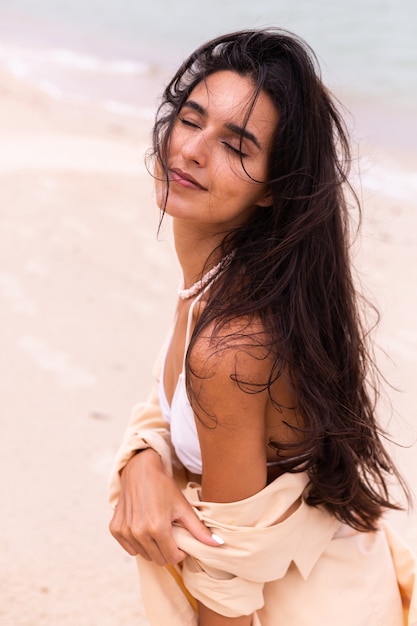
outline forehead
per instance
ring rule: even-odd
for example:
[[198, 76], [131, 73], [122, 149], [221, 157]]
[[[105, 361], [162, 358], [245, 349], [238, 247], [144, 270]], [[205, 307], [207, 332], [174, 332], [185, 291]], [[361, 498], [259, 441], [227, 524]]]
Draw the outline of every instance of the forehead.
[[197, 102], [205, 111], [208, 116], [227, 122], [231, 121], [241, 124], [245, 122], [250, 111], [247, 123], [257, 126], [261, 125], [263, 132], [274, 129], [278, 120], [278, 112], [276, 107], [269, 95], [261, 90], [254, 103], [255, 89], [253, 81], [250, 76], [243, 76], [235, 72], [226, 70], [217, 72], [209, 76], [196, 85], [188, 99]]

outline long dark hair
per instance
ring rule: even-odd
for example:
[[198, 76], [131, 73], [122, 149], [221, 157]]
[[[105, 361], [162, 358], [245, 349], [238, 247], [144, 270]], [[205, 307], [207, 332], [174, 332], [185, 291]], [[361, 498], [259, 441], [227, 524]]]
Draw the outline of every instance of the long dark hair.
[[195, 403], [189, 359], [198, 336], [209, 326], [218, 329], [232, 319], [260, 319], [273, 363], [269, 379], [262, 388], [271, 395], [272, 384], [286, 369], [304, 422], [304, 449], [301, 455], [288, 455], [291, 445], [271, 442], [284, 471], [308, 470], [310, 479], [306, 500], [311, 505], [322, 505], [339, 519], [360, 530], [373, 531], [384, 508], [399, 508], [389, 497], [389, 474], [401, 483], [408, 497], [408, 491], [381, 441], [381, 432], [376, 422], [375, 410], [378, 393], [377, 374], [361, 319], [360, 299], [354, 287], [349, 260], [349, 210], [346, 191], [359, 209], [359, 203], [348, 182], [350, 152], [345, 126], [334, 100], [323, 84], [315, 55], [306, 43], [291, 33], [276, 29], [237, 32], [214, 39], [197, 49], [182, 65], [165, 90], [153, 132], [153, 150], [161, 171], [165, 173], [168, 194], [167, 158], [171, 131], [179, 111], [196, 85], [215, 71], [231, 70], [251, 79], [254, 85], [252, 107], [261, 91], [267, 93], [277, 106], [279, 117], [269, 161], [269, 184], [272, 195], [271, 206], [254, 212], [246, 224], [224, 235], [220, 251], [222, 255], [235, 251], [233, 257], [211, 289], [210, 296], [194, 331], [187, 355], [187, 383], [190, 400]]

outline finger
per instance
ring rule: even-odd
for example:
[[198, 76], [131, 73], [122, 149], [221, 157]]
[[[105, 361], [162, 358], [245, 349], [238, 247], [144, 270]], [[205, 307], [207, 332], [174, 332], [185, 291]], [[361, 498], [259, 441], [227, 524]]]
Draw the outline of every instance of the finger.
[[185, 559], [187, 555], [185, 552], [178, 547], [172, 535], [168, 537], [161, 540], [157, 543], [155, 542], [156, 547], [163, 560], [161, 564], [165, 565], [169, 564], [174, 565], [179, 563]]
[[174, 540], [172, 532], [172, 527], [170, 523], [161, 523], [161, 520], [157, 517], [150, 520], [142, 517], [138, 518], [134, 521], [118, 516], [116, 512], [113, 519], [110, 524], [110, 532], [128, 553], [133, 556], [139, 554], [147, 560], [151, 560], [160, 565], [165, 565], [168, 563], [177, 563], [184, 559], [186, 555], [177, 546]]
[[122, 507], [118, 506], [109, 525], [110, 531], [113, 536], [119, 543], [131, 556], [140, 555], [147, 560], [152, 560], [157, 564], [162, 566], [168, 563], [175, 564], [185, 559], [186, 554], [178, 548], [174, 540], [172, 532], [172, 527], [170, 523], [161, 524], [158, 515], [154, 517], [152, 522], [141, 517], [135, 519], [135, 523], [127, 516], [123, 515]]
[[109, 525], [109, 529], [111, 534], [122, 547], [127, 551], [130, 556], [135, 556], [139, 553], [140, 546], [134, 545], [137, 542], [132, 542], [129, 537], [128, 538], [129, 533], [124, 532], [119, 525], [114, 516]]
[[201, 542], [211, 546], [220, 546], [225, 543], [222, 537], [210, 530], [199, 518], [191, 506], [184, 509], [181, 516], [178, 520], [195, 538]]
[[157, 528], [148, 529], [148, 533], [139, 537], [139, 532], [134, 533], [135, 538], [150, 557], [154, 561], [159, 565], [176, 564], [185, 559], [186, 553], [179, 549], [174, 538], [171, 523], [167, 526], [161, 526]]
[[163, 544], [154, 542], [154, 551], [152, 551], [152, 560], [159, 565], [165, 566], [168, 565], [175, 565], [182, 561], [186, 558], [187, 554], [178, 548], [174, 541], [169, 543], [169, 546], [166, 542]]
[[156, 542], [153, 539], [138, 541], [134, 535], [127, 530], [123, 533], [115, 532], [111, 530], [112, 534], [121, 546], [127, 551], [130, 556], [135, 556], [139, 555], [147, 561], [154, 561], [159, 565], [165, 565], [167, 561], [165, 557], [160, 551]]

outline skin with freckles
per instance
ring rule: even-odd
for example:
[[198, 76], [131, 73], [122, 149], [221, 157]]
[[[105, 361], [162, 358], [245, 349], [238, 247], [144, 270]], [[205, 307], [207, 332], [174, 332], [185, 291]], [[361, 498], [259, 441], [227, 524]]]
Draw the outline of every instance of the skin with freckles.
[[[245, 222], [255, 207], [269, 206], [270, 202], [269, 190], [265, 183], [273, 130], [278, 122], [278, 113], [274, 104], [267, 94], [261, 92], [246, 124], [245, 120], [253, 92], [253, 85], [251, 79], [230, 71], [222, 71], [211, 75], [203, 82], [199, 83], [183, 106], [175, 122], [171, 138], [168, 167], [170, 180], [168, 200], [165, 211], [173, 217], [192, 222], [195, 227], [199, 226], [205, 232], [215, 234], [234, 228]], [[165, 197], [165, 183], [157, 175], [156, 192], [158, 204], [162, 209]]]

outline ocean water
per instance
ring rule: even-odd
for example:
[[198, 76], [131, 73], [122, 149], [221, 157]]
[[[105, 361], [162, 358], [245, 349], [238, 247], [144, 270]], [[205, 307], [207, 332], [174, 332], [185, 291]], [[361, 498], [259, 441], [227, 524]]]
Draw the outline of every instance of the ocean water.
[[[128, 86], [129, 79], [165, 70], [167, 76], [186, 55], [205, 40], [231, 30], [275, 25], [289, 29], [305, 38], [318, 55], [326, 82], [336, 91], [369, 102], [379, 102], [409, 112], [417, 110], [417, 3], [413, 0], [274, 0], [212, 0], [205, 2], [194, 0], [41, 0], [0, 0], [0, 60], [16, 73], [49, 86], [51, 92], [90, 97], [99, 96], [127, 105], [145, 102], [145, 97], [136, 96], [134, 88]], [[95, 73], [96, 82], [90, 80]]]
[[[124, 116], [134, 116], [151, 121], [163, 86], [182, 60], [205, 40], [235, 29], [271, 26], [283, 27], [303, 37], [317, 53], [325, 81], [342, 102], [346, 103], [361, 128], [359, 139], [365, 138], [396, 151], [407, 151], [417, 157], [417, 4], [415, 0], [258, 0], [175, 0], [0, 0], [0, 64], [17, 77], [34, 84], [54, 98], [76, 102], [90, 102]], [[368, 182], [375, 189], [389, 186], [396, 197], [417, 198], [417, 171], [403, 162], [389, 165], [390, 177], [384, 168], [373, 167]]]

